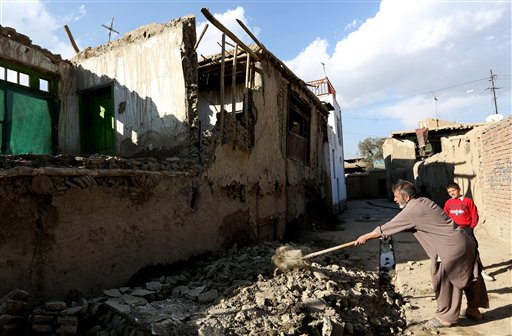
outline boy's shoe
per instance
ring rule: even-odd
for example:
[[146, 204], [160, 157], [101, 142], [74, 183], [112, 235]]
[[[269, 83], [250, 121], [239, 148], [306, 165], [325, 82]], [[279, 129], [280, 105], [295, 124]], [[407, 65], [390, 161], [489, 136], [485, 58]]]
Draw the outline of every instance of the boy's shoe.
[[495, 281], [495, 278], [493, 276], [489, 275], [484, 271], [482, 271], [481, 274], [483, 279], [487, 281]]

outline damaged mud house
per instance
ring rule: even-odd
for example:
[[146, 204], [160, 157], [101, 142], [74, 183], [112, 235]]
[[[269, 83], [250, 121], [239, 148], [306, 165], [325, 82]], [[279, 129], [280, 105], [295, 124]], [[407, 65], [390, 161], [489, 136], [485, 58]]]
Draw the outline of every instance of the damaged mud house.
[[[0, 109], [2, 157], [0, 179], [2, 232], [0, 236], [1, 296], [16, 288], [22, 288], [39, 297], [60, 297], [73, 290], [89, 296], [126, 283], [136, 272], [149, 265], [168, 264], [227, 247], [282, 238], [304, 221], [309, 195], [322, 195], [335, 210], [342, 208], [346, 199], [342, 172], [338, 172], [337, 187], [333, 187], [329, 142], [337, 141], [337, 152], [341, 147], [341, 120], [337, 118], [337, 131], [326, 125], [333, 105], [319, 100], [309, 87], [261, 45], [248, 47], [242, 43], [232, 50], [198, 60], [195, 18], [191, 16], [160, 24], [144, 26], [111, 43], [81, 51], [69, 62], [32, 43], [30, 39], [6, 27], [0, 27]], [[328, 82], [327, 93], [334, 91]]]

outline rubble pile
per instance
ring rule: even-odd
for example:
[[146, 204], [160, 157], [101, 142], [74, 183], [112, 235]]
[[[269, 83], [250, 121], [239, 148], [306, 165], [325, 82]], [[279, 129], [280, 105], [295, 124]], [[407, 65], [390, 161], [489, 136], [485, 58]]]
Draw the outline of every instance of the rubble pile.
[[5, 170], [18, 167], [39, 168], [69, 168], [92, 169], [124, 169], [150, 171], [197, 171], [203, 167], [197, 164], [197, 159], [172, 156], [161, 158], [151, 157], [127, 158], [98, 154], [87, 156], [78, 156], [66, 154], [60, 154], [55, 156], [26, 154], [22, 155], [0, 155], [0, 169]]
[[2, 298], [0, 300], [0, 335], [14, 335], [20, 332], [24, 327], [26, 323], [25, 322], [30, 310], [29, 305], [30, 294], [24, 290], [14, 289]]
[[50, 155], [23, 154], [15, 155], [0, 155], [0, 170], [7, 170], [17, 168], [50, 169], [61, 168], [74, 168], [96, 170], [94, 169], [107, 170], [133, 170], [157, 172], [157, 171], [170, 172], [181, 172], [196, 173], [204, 170], [205, 163], [210, 160], [217, 137], [209, 131], [205, 131], [200, 140], [195, 140], [194, 144], [179, 152], [163, 149], [156, 149], [143, 151], [132, 157], [127, 158], [118, 156], [102, 154], [84, 155], [60, 154], [54, 156]]
[[148, 271], [148, 279], [137, 286], [105, 289], [102, 296], [87, 300], [80, 298], [67, 305], [63, 302], [47, 302], [34, 308], [27, 321], [32, 335], [69, 335], [108, 336], [113, 335], [144, 336], [149, 335], [171, 336], [283, 335], [319, 335], [323, 336], [346, 335], [400, 335], [405, 327], [401, 298], [389, 289], [379, 287], [378, 272], [360, 271], [346, 255], [338, 253], [320, 257], [306, 267], [282, 272], [272, 264], [271, 258], [279, 245], [275, 243], [263, 243], [255, 246], [227, 251], [219, 255], [206, 257], [168, 270], [166, 275], [157, 276]]
[[405, 326], [399, 310], [395, 303], [394, 294], [386, 291], [381, 292], [378, 287], [378, 277], [374, 272], [352, 271], [340, 265], [322, 265], [314, 263], [306, 269], [297, 269], [268, 278], [260, 276], [255, 284], [241, 288], [233, 297], [223, 300], [208, 309], [206, 316], [198, 319], [194, 322], [199, 328], [199, 335], [320, 335], [324, 336], [350, 334], [365, 335], [399, 334]]

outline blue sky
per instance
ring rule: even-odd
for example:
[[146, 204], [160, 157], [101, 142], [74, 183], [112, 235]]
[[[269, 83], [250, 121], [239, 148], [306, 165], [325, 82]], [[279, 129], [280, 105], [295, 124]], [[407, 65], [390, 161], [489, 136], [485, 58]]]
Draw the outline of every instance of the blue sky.
[[[114, 16], [114, 28], [121, 33], [111, 38], [118, 38], [142, 25], [153, 23], [163, 23], [188, 14], [195, 14], [199, 33], [207, 21], [200, 11], [204, 6], [246, 43], [252, 42], [235, 21], [241, 19], [268, 49], [283, 61], [303, 80], [307, 81], [324, 78], [323, 62], [327, 74], [337, 91], [337, 99], [342, 108], [345, 157], [352, 158], [358, 155], [357, 143], [367, 137], [387, 137], [391, 131], [414, 129], [425, 118], [437, 118], [459, 122], [481, 122], [495, 110], [489, 79], [491, 68], [496, 77], [498, 112], [506, 117], [511, 116], [511, 1], [426, 1], [416, 0], [348, 1], [333, 0], [329, 1], [165, 1], [92, 1], [61, 0], [47, 1], [0, 0], [0, 25], [12, 27], [28, 36], [37, 44], [70, 59], [74, 53], [62, 26], [68, 24], [79, 47], [95, 47], [108, 41], [108, 31], [100, 25], [109, 25]], [[198, 50], [205, 55], [219, 51], [220, 34], [211, 24]]]

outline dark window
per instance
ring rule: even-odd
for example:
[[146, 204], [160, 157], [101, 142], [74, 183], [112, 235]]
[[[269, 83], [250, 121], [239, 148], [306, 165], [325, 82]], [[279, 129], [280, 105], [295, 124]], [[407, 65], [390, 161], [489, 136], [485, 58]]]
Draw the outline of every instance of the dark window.
[[287, 143], [287, 157], [307, 163], [309, 163], [310, 131], [311, 113], [310, 106], [303, 102], [295, 93], [291, 93], [289, 101]]

